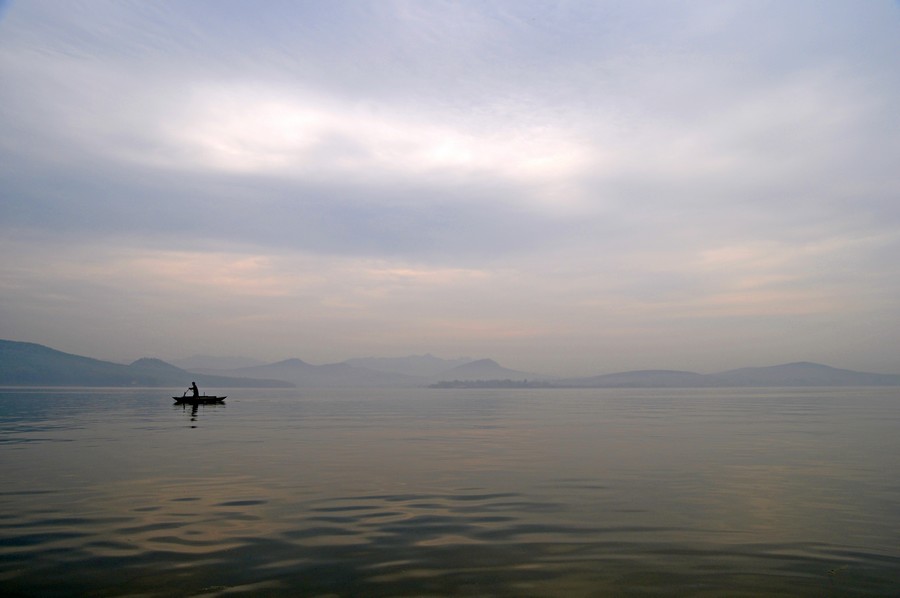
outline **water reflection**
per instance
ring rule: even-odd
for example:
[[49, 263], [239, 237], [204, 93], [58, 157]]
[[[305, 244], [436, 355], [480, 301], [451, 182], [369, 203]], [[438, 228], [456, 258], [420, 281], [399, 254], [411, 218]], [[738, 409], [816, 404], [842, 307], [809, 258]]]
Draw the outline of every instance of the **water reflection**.
[[180, 405], [170, 410], [157, 393], [109, 391], [80, 395], [23, 395], [9, 402], [0, 389], [0, 433], [8, 438], [0, 499], [0, 593], [7, 595], [174, 595], [507, 596], [687, 595], [890, 596], [900, 585], [900, 558], [895, 531], [900, 525], [900, 477], [893, 463], [900, 450], [900, 405], [890, 391], [862, 394], [766, 392], [679, 391], [666, 394], [630, 391], [388, 392], [331, 391], [320, 395], [265, 391], [224, 414], [224, 405]]
[[8, 565], [0, 568], [0, 585], [31, 595], [254, 595], [259, 592], [274, 596], [334, 594], [343, 596], [466, 595], [490, 596], [729, 595], [728, 590], [746, 595], [837, 596], [886, 596], [896, 587], [899, 558], [834, 545], [810, 543], [723, 543], [701, 528], [608, 525], [601, 511], [593, 519], [569, 520], [564, 496], [556, 503], [541, 502], [523, 493], [456, 488], [453, 492], [342, 496], [307, 496], [288, 487], [275, 487], [250, 477], [158, 479], [113, 485], [88, 508], [80, 506], [67, 513], [25, 509], [29, 521], [10, 531], [0, 549]]
[[180, 403], [175, 405], [175, 410], [179, 409], [187, 415], [188, 415], [191, 423], [190, 428], [197, 428], [201, 409], [205, 410], [209, 409], [213, 410], [226, 408], [224, 404], [209, 404], [187, 403]]

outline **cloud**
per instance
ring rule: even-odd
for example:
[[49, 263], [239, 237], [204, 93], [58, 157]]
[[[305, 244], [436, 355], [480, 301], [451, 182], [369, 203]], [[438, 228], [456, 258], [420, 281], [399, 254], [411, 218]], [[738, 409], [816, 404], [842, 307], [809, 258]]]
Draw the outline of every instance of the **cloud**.
[[197, 168], [319, 181], [348, 177], [360, 184], [388, 184], [427, 178], [432, 185], [488, 178], [521, 185], [560, 184], [586, 167], [587, 153], [567, 132], [549, 127], [511, 127], [507, 129], [469, 130], [437, 124], [439, 115], [391, 116], [365, 106], [346, 105], [342, 100], [313, 99], [274, 90], [237, 88], [193, 91], [189, 109], [175, 118], [163, 134], [171, 150], [167, 167]]
[[[547, 358], [562, 369], [575, 351], [586, 374], [606, 360], [651, 366], [764, 359], [767, 342], [785, 358], [810, 359], [823, 352], [820, 327], [843, 331], [833, 353], [887, 365], [885, 336], [872, 333], [872, 321], [895, 323], [897, 224], [898, 94], [896, 8], [882, 5], [722, 3], [377, 2], [161, 5], [133, 2], [89, 3], [75, 10], [52, 3], [15, 3], [0, 25], [0, 112], [0, 224], [5, 238], [2, 335], [36, 341], [125, 345], [116, 327], [131, 329], [130, 350], [190, 346], [198, 335], [227, 344], [230, 338], [260, 338], [253, 347], [274, 357], [313, 351], [324, 360], [362, 354], [442, 351], [510, 358], [519, 369]], [[191, 287], [226, 289], [210, 299], [182, 291]]]

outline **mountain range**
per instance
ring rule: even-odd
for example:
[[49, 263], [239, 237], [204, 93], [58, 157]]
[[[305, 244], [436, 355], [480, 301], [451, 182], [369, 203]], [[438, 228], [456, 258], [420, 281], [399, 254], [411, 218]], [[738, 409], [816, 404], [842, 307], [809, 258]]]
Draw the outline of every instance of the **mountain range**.
[[413, 376], [429, 377], [441, 374], [452, 368], [470, 363], [474, 360], [468, 357], [463, 357], [450, 360], [439, 358], [430, 354], [401, 357], [379, 357], [357, 358], [350, 359], [344, 362], [350, 365], [380, 371], [398, 373]]
[[702, 374], [685, 371], [661, 370], [644, 370], [609, 374], [585, 378], [575, 378], [558, 381], [555, 385], [568, 387], [611, 388], [686, 388], [709, 387], [763, 387], [900, 386], [900, 375], [859, 372], [810, 362], [797, 362], [773, 366], [742, 368], [711, 374]]
[[122, 386], [155, 387], [185, 387], [194, 380], [202, 387], [234, 388], [249, 387], [283, 388], [293, 386], [281, 380], [250, 380], [236, 377], [196, 374], [176, 367], [159, 359], [143, 358], [127, 365], [114, 363], [66, 353], [38, 344], [4, 340], [0, 340], [0, 386], [77, 386], [118, 387]]
[[[491, 359], [469, 359], [444, 360], [430, 355], [395, 358], [360, 358], [332, 364], [314, 365], [298, 359], [289, 359], [275, 363], [218, 369], [206, 368], [184, 369], [155, 358], [144, 358], [127, 365], [114, 363], [66, 353], [34, 343], [0, 340], [0, 386], [119, 386], [182, 387], [195, 380], [202, 387], [230, 388], [255, 387], [275, 388], [376, 387], [410, 387], [434, 385], [441, 387], [631, 388], [878, 386], [900, 386], [900, 375], [859, 372], [815, 363], [801, 362], [765, 367], [744, 368], [709, 374], [672, 370], [644, 370], [606, 374], [589, 377], [556, 379], [506, 368]], [[243, 358], [229, 358], [232, 363], [254, 363]], [[208, 356], [204, 363], [222, 363]]]
[[[335, 364], [313, 365], [298, 359], [290, 359], [271, 364], [223, 370], [203, 369], [197, 371], [206, 374], [236, 376], [255, 379], [274, 379], [285, 380], [301, 388], [344, 387], [411, 387], [428, 385], [444, 379], [469, 379], [528, 378], [534, 375], [502, 367], [493, 360], [485, 359], [471, 361], [445, 360], [431, 356], [413, 356], [406, 358], [392, 358], [383, 360], [371, 358], [351, 360]], [[370, 366], [357, 365], [364, 363]]]

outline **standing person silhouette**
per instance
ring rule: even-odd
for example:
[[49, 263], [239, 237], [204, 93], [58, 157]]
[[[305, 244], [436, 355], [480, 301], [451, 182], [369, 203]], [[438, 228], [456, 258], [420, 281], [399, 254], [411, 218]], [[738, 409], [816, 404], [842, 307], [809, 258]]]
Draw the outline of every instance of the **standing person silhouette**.
[[192, 392], [194, 398], [199, 397], [199, 390], [196, 384], [196, 382], [192, 382], [191, 386], [189, 388]]

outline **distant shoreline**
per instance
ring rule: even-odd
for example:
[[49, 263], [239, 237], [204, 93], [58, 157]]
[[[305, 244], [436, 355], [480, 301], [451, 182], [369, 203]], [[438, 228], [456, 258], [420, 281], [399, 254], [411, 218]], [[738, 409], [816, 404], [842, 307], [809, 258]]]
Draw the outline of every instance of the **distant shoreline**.
[[[202, 389], [246, 388], [251, 389], [280, 388], [405, 388], [466, 389], [517, 388], [530, 389], [603, 388], [667, 388], [900, 387], [900, 375], [861, 372], [808, 362], [799, 362], [763, 367], [750, 367], [709, 374], [675, 370], [642, 370], [604, 374], [587, 377], [555, 378], [511, 370], [490, 359], [479, 359], [425, 376], [393, 371], [374, 369], [378, 360], [356, 365], [346, 363], [315, 365], [294, 359], [258, 366], [221, 370], [188, 371], [156, 358], [143, 358], [127, 365], [119, 364], [66, 353], [34, 343], [0, 340], [0, 387], [20, 388], [168, 388], [180, 391], [195, 381]], [[452, 363], [431, 357], [428, 365]]]

